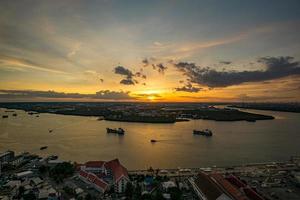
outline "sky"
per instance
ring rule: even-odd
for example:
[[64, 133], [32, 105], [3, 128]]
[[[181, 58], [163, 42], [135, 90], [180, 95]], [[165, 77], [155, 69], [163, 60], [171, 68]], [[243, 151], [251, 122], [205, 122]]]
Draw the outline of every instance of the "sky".
[[257, 0], [248, 1], [232, 0], [225, 1], [177, 0], [142, 1], [112, 0], [29, 0], [25, 1], [13, 0], [0, 0], [0, 102], [23, 101], [140, 101], [155, 102], [159, 101], [172, 102], [230, 102], [234, 101], [269, 102], [300, 102], [300, 0], [275, 1]]

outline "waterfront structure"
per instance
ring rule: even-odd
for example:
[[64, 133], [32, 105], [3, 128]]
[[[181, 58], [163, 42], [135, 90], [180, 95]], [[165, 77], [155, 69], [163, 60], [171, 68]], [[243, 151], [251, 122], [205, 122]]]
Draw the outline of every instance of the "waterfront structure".
[[3, 152], [1, 155], [0, 153], [0, 161], [2, 164], [10, 162], [14, 158], [15, 154], [13, 151], [5, 151], [7, 152]]
[[79, 165], [79, 178], [92, 186], [97, 190], [102, 193], [103, 193], [113, 187], [114, 191], [118, 193], [124, 193], [126, 188], [127, 183], [130, 181], [129, 178], [127, 169], [122, 165], [121, 164], [118, 159], [116, 159], [107, 162], [105, 161], [89, 161], [82, 165]]

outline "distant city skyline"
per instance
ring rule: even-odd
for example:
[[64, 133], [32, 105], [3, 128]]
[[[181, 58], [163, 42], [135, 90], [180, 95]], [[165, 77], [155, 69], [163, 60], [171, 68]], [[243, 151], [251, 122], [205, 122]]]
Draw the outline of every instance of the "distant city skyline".
[[0, 2], [0, 101], [123, 101], [170, 102], [218, 102], [247, 101], [300, 102], [300, 2], [296, 0], [278, 1], [189, 1], [166, 0], [162, 1], [120, 1], [114, 0], [92, 1], [75, 0], [47, 1], [27, 1], [5, 0]]

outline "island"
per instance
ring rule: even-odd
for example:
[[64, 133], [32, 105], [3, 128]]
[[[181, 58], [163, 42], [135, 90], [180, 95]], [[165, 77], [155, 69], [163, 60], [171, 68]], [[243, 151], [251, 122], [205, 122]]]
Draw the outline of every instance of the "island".
[[275, 118], [271, 116], [241, 111], [237, 109], [225, 107], [226, 108], [220, 108], [211, 104], [195, 103], [131, 103], [127, 102], [123, 103], [115, 102], [84, 102], [86, 103], [78, 102], [27, 102], [25, 103], [0, 103], [0, 107], [10, 109], [18, 109], [26, 111], [30, 115], [36, 115], [40, 113], [48, 113], [68, 115], [87, 116], [96, 116], [111, 121], [133, 122], [154, 123], [171, 123], [188, 121], [192, 119], [214, 120], [219, 121], [245, 121], [254, 122], [257, 120], [270, 120]]

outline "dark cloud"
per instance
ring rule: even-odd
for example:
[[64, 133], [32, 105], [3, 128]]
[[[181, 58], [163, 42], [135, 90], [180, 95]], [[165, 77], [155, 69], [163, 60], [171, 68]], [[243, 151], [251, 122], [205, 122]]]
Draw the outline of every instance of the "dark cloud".
[[219, 63], [221, 64], [228, 65], [232, 63], [231, 61], [220, 61]]
[[185, 92], [196, 93], [202, 90], [202, 88], [198, 87], [194, 87], [191, 83], [187, 83], [185, 86], [181, 87], [175, 88], [176, 91], [181, 91]]
[[126, 76], [128, 78], [132, 78], [133, 76], [133, 75], [132, 71], [122, 66], [117, 66], [117, 68], [116, 66], [114, 70], [116, 75], [117, 74], [118, 74]]
[[145, 67], [149, 65], [149, 60], [146, 58], [142, 60], [142, 62], [144, 66]]
[[142, 60], [143, 65], [144, 67], [151, 66], [152, 66], [152, 69], [157, 71], [162, 74], [164, 73], [164, 71], [168, 68], [162, 63], [154, 63], [158, 61], [154, 58], [152, 58], [148, 59], [146, 58]]
[[146, 74], [145, 76], [142, 72], [138, 72], [134, 73], [130, 70], [122, 66], [116, 66], [114, 70], [115, 74], [118, 74], [126, 77], [120, 81], [120, 84], [127, 85], [133, 85], [138, 84], [138, 82], [135, 78], [135, 77], [140, 78], [146, 79]]
[[191, 83], [197, 83], [195, 84], [205, 85], [209, 87], [224, 87], [234, 85], [238, 85], [247, 82], [256, 82], [276, 79], [293, 75], [300, 75], [300, 69], [299, 62], [295, 61], [293, 57], [286, 56], [286, 57], [280, 56], [282, 57], [263, 57], [258, 59], [258, 62], [264, 65], [265, 69], [264, 70], [246, 71], [217, 71], [208, 67], [203, 68], [192, 63], [183, 62], [175, 63], [174, 66], [185, 75], [190, 79]]
[[145, 79], [147, 78], [146, 75], [142, 74], [141, 72], [137, 72], [136, 74], [135, 72], [135, 76], [138, 77]]
[[134, 99], [133, 97], [129, 96], [129, 92], [117, 91], [103, 90], [99, 91], [94, 94], [88, 94], [72, 93], [68, 93], [52, 91], [44, 91], [24, 90], [0, 90], [0, 99], [25, 99], [46, 98], [58, 98], [65, 99], [63, 98], [80, 99], [91, 99], [118, 100], [125, 100]]
[[135, 84], [137, 81], [132, 78], [135, 76], [132, 72], [132, 71], [122, 66], [116, 66], [114, 70], [115, 74], [118, 74], [126, 77], [120, 81], [120, 84], [127, 85], [135, 85]]
[[120, 84], [127, 85], [135, 85], [136, 82], [132, 79], [122, 79], [120, 82]]
[[156, 66], [159, 73], [164, 73], [164, 71], [168, 68], [161, 63], [157, 64]]

